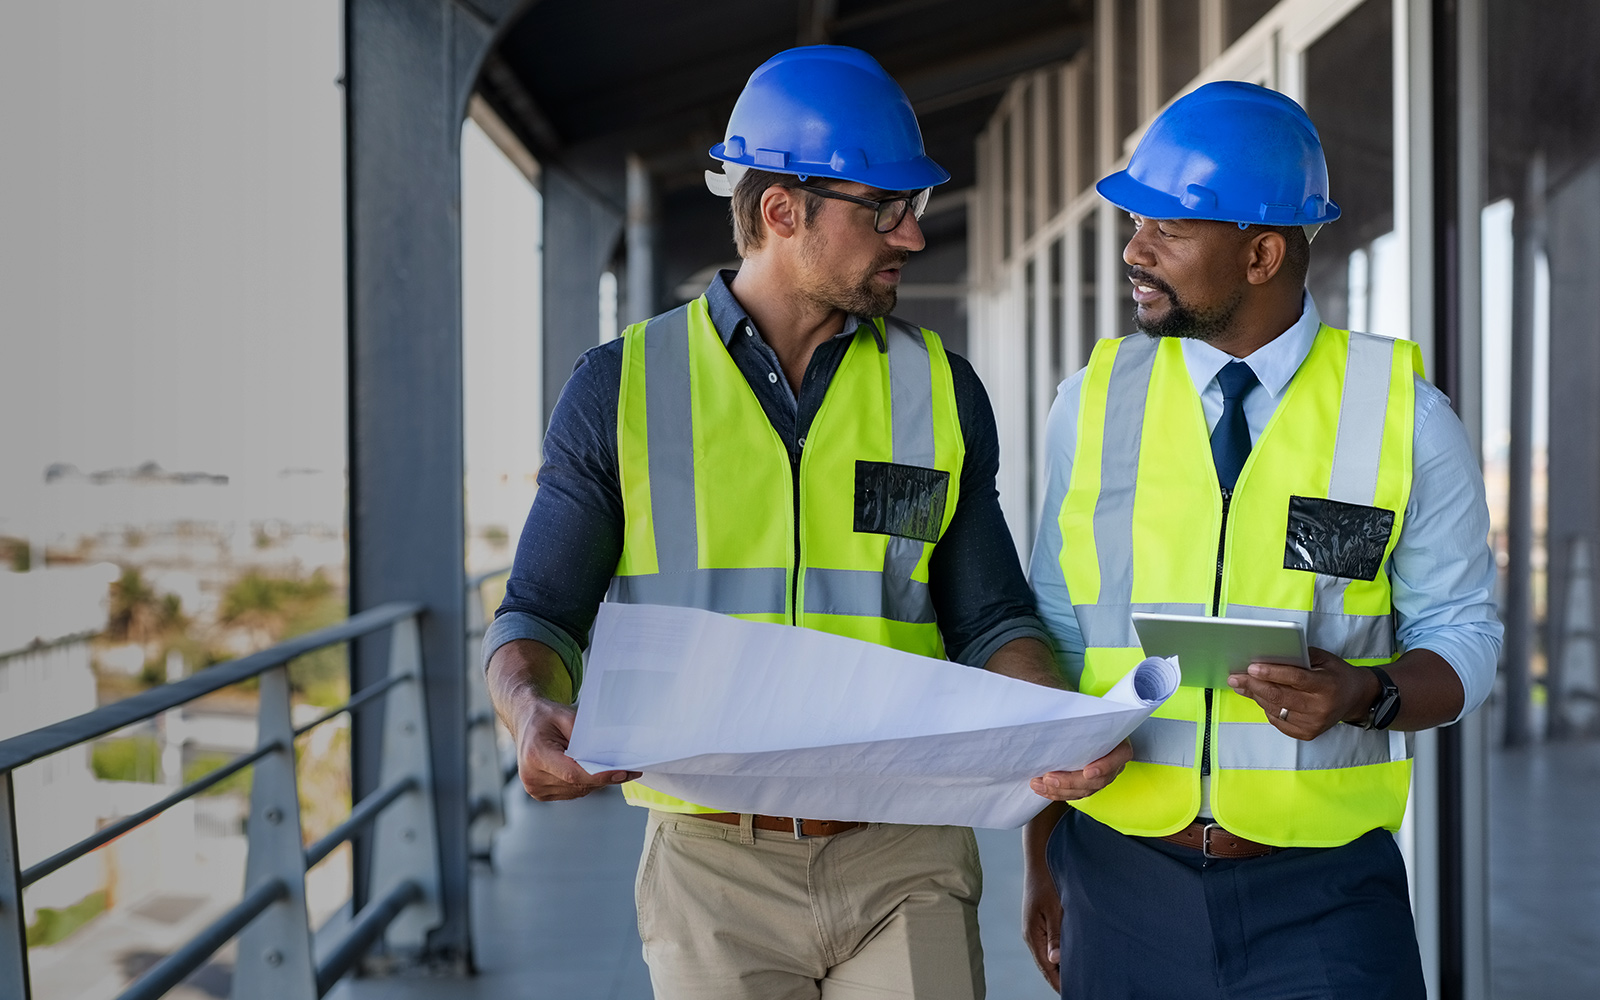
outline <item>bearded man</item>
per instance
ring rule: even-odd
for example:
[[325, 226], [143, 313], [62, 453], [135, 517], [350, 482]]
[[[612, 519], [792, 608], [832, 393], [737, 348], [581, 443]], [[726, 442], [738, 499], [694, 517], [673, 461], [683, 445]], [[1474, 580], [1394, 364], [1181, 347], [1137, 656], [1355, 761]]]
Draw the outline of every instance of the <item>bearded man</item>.
[[[935, 333], [890, 317], [903, 264], [925, 244], [918, 221], [932, 187], [950, 176], [925, 155], [915, 117], [901, 89], [865, 52], [818, 45], [780, 53], [753, 74], [713, 155], [725, 165], [707, 184], [732, 200], [733, 236], [742, 267], [718, 274], [697, 300], [629, 328], [620, 340], [587, 352], [561, 395], [546, 438], [544, 467], [502, 606], [485, 639], [490, 688], [500, 715], [518, 741], [521, 782], [536, 799], [565, 799], [621, 782], [630, 802], [650, 809], [637, 886], [640, 934], [657, 998], [977, 998], [985, 991], [975, 911], [982, 886], [974, 837], [968, 828], [857, 823], [805, 817], [729, 814], [664, 795], [624, 771], [588, 775], [566, 755], [584, 642], [601, 599], [690, 607], [831, 632], [1059, 687], [1060, 681], [997, 501], [997, 431], [986, 395], [968, 363], [946, 351]], [[1079, 772], [1049, 774], [1052, 786], [1085, 795], [1106, 785], [1132, 750], [1126, 744]]]
[[1500, 640], [1482, 475], [1463, 428], [1442, 394], [1422, 377], [1419, 345], [1324, 325], [1306, 286], [1313, 235], [1338, 219], [1319, 133], [1291, 98], [1246, 82], [1214, 81], [1177, 100], [1152, 123], [1125, 169], [1099, 181], [1098, 192], [1131, 215], [1135, 230], [1124, 251], [1139, 333], [1098, 343], [1086, 369], [1064, 383], [1048, 422], [1048, 489], [1031, 571], [1040, 609], [1072, 678], [1085, 693], [1101, 694], [1144, 657], [1130, 617], [1135, 612], [1292, 621], [1305, 627], [1308, 667], [1256, 663], [1214, 688], [1183, 687], [1134, 734], [1135, 757], [1115, 783], [1088, 798], [1036, 789], [1072, 807], [1051, 806], [1028, 827], [1024, 933], [1043, 972], [1064, 997], [1139, 997], [1148, 1000], [1359, 997], [1422, 1000], [1425, 990], [1403, 862], [1394, 838], [1405, 812], [1411, 768], [1410, 733], [1452, 723], [1482, 703], [1492, 687]]

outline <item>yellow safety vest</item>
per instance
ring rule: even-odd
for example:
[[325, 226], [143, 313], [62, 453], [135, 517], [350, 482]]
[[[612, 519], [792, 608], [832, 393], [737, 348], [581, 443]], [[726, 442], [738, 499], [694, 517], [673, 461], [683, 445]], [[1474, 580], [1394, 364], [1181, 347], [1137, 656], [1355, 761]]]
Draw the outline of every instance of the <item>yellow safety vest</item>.
[[[894, 321], [863, 323], [849, 345], [802, 445], [798, 468], [710, 319], [706, 298], [626, 329], [618, 411], [618, 461], [625, 516], [624, 545], [607, 600], [700, 608], [749, 620], [798, 625], [939, 658], [945, 655], [929, 591], [928, 563], [956, 508], [964, 449], [949, 361], [936, 334]], [[623, 787], [629, 803], [675, 812], [715, 812], [633, 782]]]
[[[1077, 447], [1068, 491], [1059, 514], [1062, 542], [1059, 559], [1087, 649], [1081, 690], [1103, 694], [1143, 656], [1129, 614], [1134, 611], [1301, 621], [1309, 643], [1360, 665], [1384, 664], [1397, 656], [1387, 566], [1401, 529], [1412, 480], [1415, 375], [1422, 374], [1418, 345], [1323, 326], [1245, 464], [1226, 508], [1213, 463], [1207, 424], [1178, 341], [1138, 335], [1097, 344], [1084, 375]], [[1218, 824], [1243, 837], [1278, 846], [1338, 846], [1378, 827], [1399, 829], [1409, 788], [1410, 750], [1406, 735], [1339, 724], [1309, 743], [1277, 732], [1256, 703], [1231, 691], [1182, 688], [1133, 737], [1135, 759], [1110, 787], [1073, 805], [1127, 835], [1164, 836], [1194, 819], [1201, 800], [1201, 761], [1209, 754], [1210, 807]], [[1354, 580], [1290, 567], [1286, 543], [1291, 499], [1329, 500], [1392, 512], [1392, 523], [1375, 578]]]

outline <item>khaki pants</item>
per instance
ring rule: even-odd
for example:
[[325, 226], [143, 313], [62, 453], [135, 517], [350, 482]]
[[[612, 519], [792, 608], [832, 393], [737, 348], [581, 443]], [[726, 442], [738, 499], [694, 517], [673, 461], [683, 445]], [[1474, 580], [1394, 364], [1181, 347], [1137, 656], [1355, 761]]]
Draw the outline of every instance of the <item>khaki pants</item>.
[[797, 840], [786, 834], [651, 811], [636, 886], [640, 934], [657, 1000], [887, 1000], [983, 1000], [984, 981], [976, 912], [982, 882], [975, 839], [968, 828], [873, 824], [834, 836]]

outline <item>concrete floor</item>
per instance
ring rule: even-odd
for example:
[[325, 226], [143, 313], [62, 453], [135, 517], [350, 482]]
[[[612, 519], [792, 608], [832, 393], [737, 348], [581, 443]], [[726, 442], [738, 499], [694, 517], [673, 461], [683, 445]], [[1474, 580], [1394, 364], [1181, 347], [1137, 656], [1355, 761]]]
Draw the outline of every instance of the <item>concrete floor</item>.
[[[645, 815], [612, 792], [573, 802], [543, 805], [513, 794], [509, 826], [499, 838], [493, 871], [483, 866], [476, 877], [475, 919], [481, 975], [472, 981], [406, 979], [342, 983], [330, 996], [339, 1000], [551, 1000], [648, 1000], [651, 994], [634, 924], [632, 885]], [[1600, 835], [1600, 742], [1545, 744], [1493, 754], [1491, 778], [1492, 969], [1495, 1000], [1549, 1000], [1600, 997]], [[990, 998], [997, 1000], [1045, 1000], [1050, 994], [1019, 940], [1020, 881], [1019, 842], [1015, 832], [979, 831], [987, 882], [981, 915]]]
[[[591, 1000], [648, 1000], [652, 995], [634, 920], [633, 883], [645, 818], [644, 811], [625, 805], [619, 792], [609, 790], [577, 801], [541, 805], [519, 794], [510, 795], [509, 825], [498, 838], [493, 872], [484, 867], [477, 873], [474, 918], [480, 976], [470, 981], [425, 980], [346, 981], [329, 994], [329, 1000]], [[1052, 995], [1020, 940], [1020, 834], [1014, 831], [977, 831], [985, 873], [985, 891], [980, 914], [990, 998], [1047, 1000]]]
[[1494, 1000], [1549, 1000], [1600, 997], [1600, 741], [1541, 744], [1515, 750], [1498, 750], [1491, 758], [1490, 878], [1491, 970]]

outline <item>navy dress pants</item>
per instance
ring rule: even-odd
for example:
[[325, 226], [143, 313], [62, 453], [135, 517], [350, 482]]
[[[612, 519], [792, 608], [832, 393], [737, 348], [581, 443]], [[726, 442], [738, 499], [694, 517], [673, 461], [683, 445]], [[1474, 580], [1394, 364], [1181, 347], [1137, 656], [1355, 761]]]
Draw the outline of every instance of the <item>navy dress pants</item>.
[[1402, 857], [1391, 835], [1381, 828], [1337, 849], [1290, 849], [1253, 859], [1206, 859], [1199, 851], [1155, 839], [1126, 836], [1070, 808], [1050, 837], [1047, 860], [1064, 908], [1061, 949], [1062, 997], [1066, 1000], [1340, 1000], [1425, 1000], [1425, 990]]

